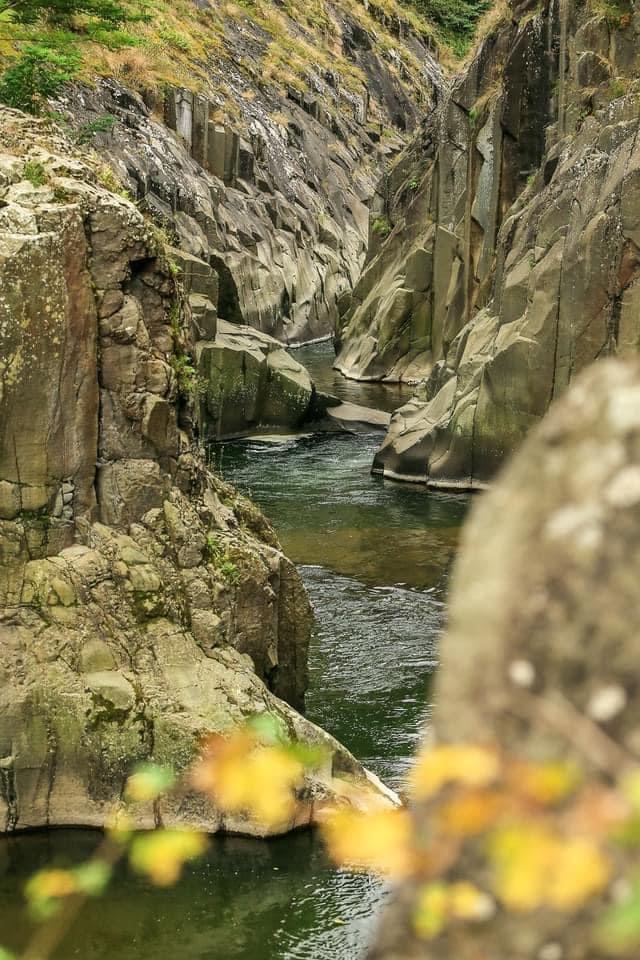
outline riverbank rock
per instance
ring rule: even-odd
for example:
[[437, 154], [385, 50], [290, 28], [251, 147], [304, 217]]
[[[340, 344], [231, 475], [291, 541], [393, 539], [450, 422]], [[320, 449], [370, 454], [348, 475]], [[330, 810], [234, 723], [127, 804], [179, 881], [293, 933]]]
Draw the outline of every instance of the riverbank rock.
[[316, 391], [307, 370], [288, 353], [276, 339], [246, 326], [230, 324], [220, 321], [216, 340], [199, 342], [196, 351], [198, 373], [203, 382], [203, 395], [200, 421], [204, 435], [213, 439], [243, 435], [260, 429], [281, 428], [294, 430], [321, 413], [316, 398]]
[[[347, 781], [357, 796], [391, 800], [345, 749], [294, 711], [304, 700], [312, 612], [300, 579], [259, 509], [206, 469], [194, 445], [193, 424], [198, 393], [193, 378], [194, 328], [188, 299], [176, 286], [175, 271], [162, 239], [133, 203], [103, 186], [101, 162], [89, 153], [82, 157], [52, 124], [5, 109], [0, 112], [0, 622], [0, 832], [59, 825], [103, 826], [122, 793], [124, 781], [138, 761], [151, 758], [184, 770], [208, 731], [224, 732], [250, 714], [267, 710], [280, 715], [294, 739], [328, 745], [327, 764], [310, 779], [302, 821], [312, 820], [315, 800], [329, 797]], [[260, 827], [241, 817], [230, 822], [195, 796], [184, 795], [164, 809], [141, 811], [141, 825], [180, 823], [255, 833]]]
[[[454, 569], [449, 624], [441, 643], [442, 657], [437, 683], [433, 733], [436, 741], [496, 742], [523, 759], [574, 758], [597, 777], [601, 771], [575, 745], [583, 741], [576, 728], [576, 717], [584, 716], [636, 761], [640, 760], [637, 627], [640, 605], [636, 584], [640, 545], [640, 364], [606, 360], [585, 371], [532, 434], [489, 492], [480, 497], [464, 530], [462, 548]], [[551, 955], [572, 960], [595, 960], [605, 955], [594, 939], [593, 907], [575, 916], [541, 911], [508, 913], [501, 909], [485, 923], [456, 928], [426, 943], [414, 935], [413, 919], [418, 891], [405, 885], [382, 925], [378, 945], [371, 953], [372, 960], [446, 960], [496, 956], [532, 960]], [[544, 711], [527, 710], [523, 697], [531, 693], [568, 719], [569, 738], [544, 721]], [[597, 751], [599, 730], [585, 736]], [[484, 882], [471, 871], [469, 879]], [[524, 674], [526, 691], [519, 685]]]
[[398, 411], [374, 466], [377, 471], [437, 485], [482, 486], [577, 373], [599, 356], [637, 351], [640, 204], [637, 187], [639, 165], [638, 48], [640, 13], [631, 1], [612, 18], [594, 7], [570, 4], [510, 4], [502, 21], [487, 34], [465, 72], [452, 85], [438, 113], [430, 117], [389, 178], [388, 237], [365, 270], [342, 322], [338, 368], [354, 377], [424, 380], [422, 403], [412, 403]]

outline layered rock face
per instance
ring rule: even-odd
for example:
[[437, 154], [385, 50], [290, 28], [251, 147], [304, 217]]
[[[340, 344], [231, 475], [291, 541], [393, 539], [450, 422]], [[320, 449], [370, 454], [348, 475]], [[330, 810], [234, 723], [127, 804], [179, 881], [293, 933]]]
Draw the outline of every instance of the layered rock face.
[[633, 353], [637, 349], [640, 199], [637, 186], [640, 168], [638, 90], [639, 13], [631, 2], [605, 14], [574, 3], [512, 6], [506, 19], [484, 39], [476, 56], [397, 167], [390, 181], [392, 233], [365, 271], [343, 323], [339, 367], [357, 377], [427, 379], [420, 397], [397, 412], [374, 468], [383, 473], [438, 485], [482, 486], [578, 371], [601, 355]]
[[[491, 490], [479, 499], [465, 528], [461, 552], [454, 568], [449, 625], [441, 643], [442, 657], [435, 698], [434, 739], [440, 742], [495, 742], [513, 756], [538, 762], [543, 758], [575, 760], [595, 781], [606, 767], [605, 759], [622, 747], [624, 756], [637, 763], [640, 758], [637, 624], [640, 613], [636, 581], [640, 550], [640, 373], [638, 362], [608, 359], [584, 372], [528, 438]], [[383, 921], [371, 960], [403, 960], [496, 957], [525, 960], [550, 956], [579, 960], [596, 960], [608, 954], [599, 940], [594, 912], [603, 909], [600, 901], [570, 916], [559, 911], [509, 912], [498, 906], [496, 914], [483, 923], [453, 926], [435, 939], [423, 942], [415, 935], [414, 920], [420, 891], [406, 884]], [[476, 864], [465, 864], [468, 878], [483, 887], [487, 875]], [[518, 683], [524, 665], [528, 689]]]
[[[105, 189], [98, 159], [82, 159], [53, 127], [9, 110], [0, 116], [0, 423], [0, 831], [47, 825], [103, 825], [133, 765], [146, 757], [184, 769], [207, 731], [225, 731], [250, 713], [269, 709], [283, 718], [294, 737], [330, 746], [325, 769], [313, 777], [302, 819], [311, 818], [314, 798], [331, 795], [337, 779], [347, 778], [367, 793], [379, 790], [347, 751], [293, 710], [303, 704], [311, 613], [298, 573], [282, 553], [272, 529], [256, 507], [207, 471], [194, 451], [192, 429], [195, 401], [188, 361], [201, 330], [176, 285], [168, 254], [151, 225], [131, 202]], [[260, 828], [240, 818], [230, 821], [198, 798], [186, 794], [159, 809], [141, 811], [142, 824], [182, 822], [254, 832]]]
[[[108, 132], [98, 133], [91, 140], [131, 191], [166, 228], [176, 245], [219, 273], [217, 313], [227, 321], [244, 323], [288, 343], [300, 343], [333, 334], [338, 313], [338, 300], [356, 283], [367, 249], [369, 225], [368, 206], [387, 157], [398, 151], [424, 111], [429, 111], [444, 81], [430, 50], [431, 39], [417, 34], [408, 23], [384, 23], [380, 28], [389, 48], [383, 48], [360, 20], [387, 19], [377, 7], [348, 14], [339, 4], [327, 9], [336, 48], [363, 80], [353, 89], [339, 73], [309, 62], [304, 84], [293, 75], [288, 89], [269, 82], [255, 70], [269, 48], [268, 36], [251, 17], [225, 22], [223, 62], [212, 56], [203, 75], [202, 64], [194, 64], [190, 81], [198, 81], [202, 92], [175, 86], [136, 93], [112, 78], [71, 91], [58, 103], [78, 130], [108, 115], [118, 121]], [[279, 12], [294, 52], [298, 42], [314, 43], [313, 34]], [[225, 108], [222, 89], [237, 113], [233, 121], [221, 119]], [[405, 67], [403, 57], [415, 63], [415, 73]]]

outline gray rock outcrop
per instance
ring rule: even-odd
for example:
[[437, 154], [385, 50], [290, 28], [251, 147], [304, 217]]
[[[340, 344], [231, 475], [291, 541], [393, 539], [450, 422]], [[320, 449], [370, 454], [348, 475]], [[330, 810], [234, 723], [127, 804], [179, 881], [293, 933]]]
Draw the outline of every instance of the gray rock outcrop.
[[364, 272], [342, 324], [338, 368], [355, 377], [425, 380], [421, 401], [413, 401], [395, 414], [387, 439], [375, 460], [376, 471], [435, 485], [483, 486], [577, 372], [599, 356], [636, 352], [638, 341], [639, 238], [638, 61], [640, 13], [631, 1], [613, 16], [576, 4], [511, 4], [508, 16], [485, 37], [468, 69], [455, 81], [442, 106], [397, 165], [389, 181], [391, 233]]
[[[332, 334], [337, 320], [339, 299], [351, 290], [359, 275], [368, 244], [368, 207], [385, 161], [403, 145], [422, 113], [432, 107], [444, 82], [431, 50], [432, 39], [418, 35], [408, 22], [392, 22], [374, 4], [347, 12], [338, 4], [327, 9], [337, 43], [345, 58], [331, 70], [309, 60], [304, 78], [295, 76], [287, 90], [260, 74], [258, 64], [268, 54], [269, 36], [248, 10], [240, 23], [232, 16], [225, 22], [223, 59], [213, 54], [205, 67], [193, 63], [191, 80], [201, 92], [173, 85], [135, 92], [111, 78], [70, 89], [57, 105], [79, 131], [107, 116], [116, 122], [108, 131], [96, 132], [91, 141], [131, 192], [163, 224], [177, 247], [214, 268], [219, 276], [218, 314], [225, 320], [247, 324], [288, 343], [299, 343]], [[293, 48], [298, 40], [322, 46], [326, 39], [317, 26], [298, 22], [277, 10]], [[387, 42], [379, 45], [359, 20], [372, 24]], [[361, 77], [356, 85], [340, 72], [346, 66]]]
[[[574, 759], [595, 781], [609, 783], [601, 734], [615, 757], [618, 744], [627, 759], [640, 762], [637, 625], [640, 613], [636, 584], [640, 550], [640, 369], [639, 362], [604, 360], [582, 374], [530, 435], [489, 492], [479, 497], [464, 532], [461, 552], [454, 567], [449, 624], [441, 642], [442, 656], [436, 689], [433, 734], [435, 742], [495, 742], [512, 756], [535, 761]], [[480, 956], [508, 957], [512, 960], [534, 960], [551, 955], [572, 960], [598, 960], [607, 954], [596, 937], [595, 914], [603, 906], [600, 898], [575, 915], [558, 911], [510, 912], [500, 907], [485, 923], [455, 924], [434, 940], [423, 941], [415, 934], [414, 919], [419, 888], [408, 883], [397, 892], [395, 903], [383, 919], [377, 945], [370, 955], [377, 960], [471, 960]], [[468, 867], [466, 878], [484, 886], [487, 876], [476, 864]], [[526, 694], [549, 704], [549, 710], [532, 710]], [[517, 680], [525, 666], [527, 690]], [[555, 725], [547, 720], [559, 714], [565, 720]], [[580, 730], [581, 717], [593, 725]]]
[[199, 419], [203, 436], [216, 439], [241, 435], [263, 428], [282, 428], [295, 429], [323, 412], [307, 370], [276, 340], [247, 326], [231, 324], [220, 321], [216, 340], [199, 342], [196, 347], [197, 369], [203, 383], [202, 411]]
[[[201, 329], [176, 285], [170, 252], [134, 204], [102, 186], [103, 169], [97, 157], [74, 151], [54, 126], [6, 109], [0, 115], [0, 707], [0, 832], [56, 824], [102, 826], [121, 795], [126, 778], [137, 761], [149, 758], [184, 770], [207, 731], [225, 731], [251, 713], [268, 710], [280, 715], [294, 739], [328, 745], [327, 762], [311, 776], [298, 822], [312, 820], [315, 799], [331, 796], [337, 780], [347, 779], [363, 795], [385, 792], [340, 745], [294, 711], [304, 702], [311, 612], [301, 581], [260, 510], [206, 470], [192, 444], [196, 401], [191, 360]], [[200, 798], [187, 793], [139, 814], [141, 825], [189, 823], [205, 828], [259, 832], [260, 826], [243, 817], [227, 818]]]

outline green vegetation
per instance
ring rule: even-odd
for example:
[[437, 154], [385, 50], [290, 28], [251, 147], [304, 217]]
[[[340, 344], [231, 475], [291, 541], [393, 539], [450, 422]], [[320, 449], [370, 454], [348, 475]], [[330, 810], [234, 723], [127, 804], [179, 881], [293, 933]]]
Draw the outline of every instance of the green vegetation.
[[633, 5], [631, 0], [591, 0], [590, 5], [596, 14], [605, 18], [610, 25], [624, 29], [631, 25], [633, 14]]
[[38, 161], [28, 160], [24, 167], [23, 174], [24, 178], [30, 182], [33, 186], [38, 187], [42, 186], [46, 183], [48, 178], [44, 166]]
[[456, 56], [463, 56], [468, 50], [475, 36], [476, 28], [479, 18], [491, 7], [491, 0], [410, 0], [421, 15], [436, 25], [436, 32], [441, 42], [450, 47]]
[[236, 584], [240, 578], [240, 572], [237, 566], [230, 557], [227, 550], [212, 532], [207, 535], [205, 546], [203, 550], [203, 556], [206, 562], [210, 563], [218, 569], [226, 581], [231, 584]]
[[115, 116], [108, 114], [98, 117], [94, 120], [81, 125], [76, 132], [75, 139], [78, 144], [83, 144], [89, 142], [95, 135], [110, 132], [117, 121]]
[[186, 400], [191, 400], [201, 395], [205, 388], [206, 384], [202, 377], [198, 374], [196, 369], [190, 356], [186, 354], [174, 354], [171, 358], [170, 363], [175, 375], [179, 395]]
[[374, 220], [372, 226], [372, 233], [382, 239], [384, 239], [390, 234], [392, 227], [388, 217], [385, 216], [379, 217]]
[[[43, 112], [47, 99], [56, 96], [65, 84], [77, 76], [83, 59], [77, 45], [84, 38], [98, 44], [122, 46], [125, 36], [118, 28], [124, 23], [145, 21], [148, 16], [141, 5], [122, 4], [113, 0], [0, 0], [0, 22], [8, 29], [13, 27], [17, 54], [0, 78], [0, 102], [36, 115]], [[34, 41], [33, 32], [37, 33], [38, 39]]]
[[4, 73], [0, 79], [0, 101], [10, 106], [36, 115], [41, 113], [47, 98], [56, 96], [64, 85], [76, 75], [80, 62], [78, 55], [74, 51], [67, 52], [45, 43], [25, 45], [17, 60]]

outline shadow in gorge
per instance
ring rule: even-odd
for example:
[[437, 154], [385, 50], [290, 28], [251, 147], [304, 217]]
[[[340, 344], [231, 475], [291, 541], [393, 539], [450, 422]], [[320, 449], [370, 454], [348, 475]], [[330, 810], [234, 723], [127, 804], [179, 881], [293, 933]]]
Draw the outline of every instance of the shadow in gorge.
[[[178, 957], [182, 960], [265, 960], [278, 957], [332, 960], [337, 956], [354, 957], [359, 943], [366, 941], [371, 923], [371, 908], [384, 896], [383, 886], [370, 878], [336, 871], [327, 862], [320, 846], [310, 832], [302, 832], [267, 842], [235, 837], [212, 838], [209, 854], [187, 870], [177, 887], [161, 890], [122, 868], [115, 883], [103, 898], [88, 904], [55, 957], [61, 960], [90, 957], [94, 960], [147, 960], [151, 957]], [[69, 865], [89, 855], [99, 841], [96, 832], [60, 830], [26, 837], [0, 839], [0, 927], [3, 944], [17, 951], [24, 947], [31, 927], [25, 909], [16, 903], [16, 890], [20, 890], [33, 871], [47, 864]]]

